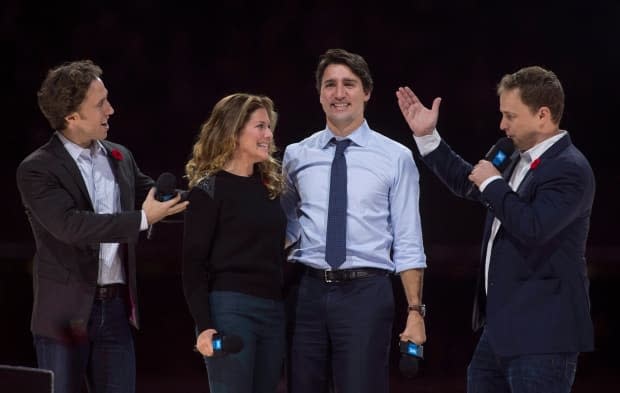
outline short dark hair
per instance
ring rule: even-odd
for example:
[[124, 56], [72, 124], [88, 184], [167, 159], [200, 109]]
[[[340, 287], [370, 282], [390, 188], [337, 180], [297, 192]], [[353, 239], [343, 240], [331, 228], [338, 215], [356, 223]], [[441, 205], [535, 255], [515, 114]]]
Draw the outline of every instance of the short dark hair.
[[80, 61], [68, 62], [49, 70], [46, 77], [37, 93], [39, 107], [53, 129], [58, 130], [64, 130], [67, 125], [65, 117], [71, 113], [77, 111], [84, 100], [91, 83], [102, 75], [102, 69], [90, 60], [82, 60]]
[[548, 107], [551, 113], [552, 120], [558, 125], [563, 115], [565, 95], [561, 83], [555, 73], [538, 66], [530, 66], [521, 69], [514, 73], [504, 75], [497, 87], [497, 94], [500, 95], [504, 92], [510, 90], [519, 89], [522, 101], [532, 112], [536, 112], [540, 107], [544, 106]]
[[320, 56], [315, 74], [316, 86], [318, 92], [320, 93], [323, 76], [326, 67], [332, 64], [340, 64], [345, 65], [350, 68], [353, 73], [361, 79], [365, 94], [372, 92], [373, 86], [373, 80], [367, 63], [363, 57], [357, 54], [349, 52], [343, 49], [330, 49]]

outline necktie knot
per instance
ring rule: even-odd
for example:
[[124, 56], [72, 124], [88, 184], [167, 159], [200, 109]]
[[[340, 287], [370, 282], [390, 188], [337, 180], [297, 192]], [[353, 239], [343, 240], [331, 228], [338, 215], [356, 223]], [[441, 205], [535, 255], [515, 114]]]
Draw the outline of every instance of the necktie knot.
[[336, 149], [335, 156], [342, 156], [347, 147], [350, 145], [351, 141], [350, 139], [344, 139], [339, 141], [334, 138], [333, 140], [332, 138], [333, 143], [336, 145]]

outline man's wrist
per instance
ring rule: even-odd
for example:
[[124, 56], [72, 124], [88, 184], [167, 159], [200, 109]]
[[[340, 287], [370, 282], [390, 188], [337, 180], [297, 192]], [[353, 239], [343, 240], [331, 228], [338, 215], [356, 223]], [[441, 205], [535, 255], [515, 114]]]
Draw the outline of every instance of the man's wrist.
[[424, 304], [421, 304], [417, 305], [408, 305], [408, 312], [412, 312], [413, 311], [417, 312], [424, 318], [426, 315], [426, 305]]

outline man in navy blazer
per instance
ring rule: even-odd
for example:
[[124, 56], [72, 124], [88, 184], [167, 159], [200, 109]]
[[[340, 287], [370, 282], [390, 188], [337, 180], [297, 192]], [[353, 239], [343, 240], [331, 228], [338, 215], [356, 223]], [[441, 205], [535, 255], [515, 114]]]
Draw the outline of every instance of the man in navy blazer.
[[481, 160], [473, 166], [456, 154], [439, 136], [436, 127], [441, 99], [435, 98], [431, 109], [426, 108], [408, 87], [400, 88], [396, 93], [401, 111], [411, 129], [423, 160], [452, 192], [461, 197], [478, 200], [488, 209], [482, 245], [481, 267], [473, 316], [473, 329], [484, 328], [468, 369], [468, 392], [569, 392], [574, 381], [578, 352], [593, 351], [593, 332], [589, 301], [589, 282], [586, 272], [585, 250], [595, 189], [593, 172], [586, 158], [572, 143], [567, 132], [559, 128], [564, 106], [564, 93], [560, 82], [553, 72], [534, 65], [504, 76], [497, 87], [502, 117], [500, 127], [513, 142], [516, 149], [512, 163], [501, 173], [488, 160]]
[[[39, 106], [55, 132], [50, 141], [28, 156], [17, 169], [17, 183], [36, 243], [33, 270], [34, 301], [31, 324], [39, 367], [54, 371], [54, 392], [59, 393], [79, 393], [85, 375], [90, 391], [128, 393], [135, 392], [135, 357], [130, 324], [138, 328], [136, 281], [135, 246], [140, 231], [168, 216], [183, 211], [188, 202], [179, 202], [179, 196], [166, 202], [159, 202], [154, 197], [153, 181], [139, 170], [129, 150], [120, 145], [105, 141], [109, 127], [108, 120], [114, 111], [107, 97], [107, 90], [100, 78], [102, 69], [90, 61], [78, 61], [64, 64], [49, 71], [38, 93]], [[140, 209], [135, 203], [146, 197]]]

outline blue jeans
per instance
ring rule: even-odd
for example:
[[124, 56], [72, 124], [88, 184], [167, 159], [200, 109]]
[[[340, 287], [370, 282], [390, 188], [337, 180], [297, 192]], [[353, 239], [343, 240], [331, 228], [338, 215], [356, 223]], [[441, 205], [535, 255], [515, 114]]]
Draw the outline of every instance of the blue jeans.
[[376, 276], [344, 282], [326, 283], [320, 279], [305, 275], [301, 279], [292, 317], [292, 338], [290, 354], [289, 391], [293, 393], [319, 393], [328, 391], [332, 381], [336, 391], [343, 393], [387, 393], [389, 388], [389, 358], [394, 312], [394, 301], [390, 276]]
[[485, 331], [483, 331], [467, 371], [467, 393], [474, 393], [565, 393], [570, 392], [575, 377], [578, 353], [561, 353], [537, 354], [503, 357], [495, 354], [489, 342]]
[[209, 296], [211, 315], [215, 328], [220, 335], [239, 335], [243, 341], [243, 348], [238, 354], [230, 354], [220, 357], [205, 357], [205, 361], [209, 380], [209, 388], [211, 393], [275, 393], [281, 376], [285, 347], [285, 324], [284, 305], [282, 301], [262, 298], [236, 292], [224, 291], [213, 291]]
[[80, 332], [70, 340], [61, 341], [46, 337], [34, 335], [34, 340], [39, 368], [51, 370], [54, 374], [54, 393], [79, 393], [85, 376], [91, 393], [133, 393], [135, 389], [135, 357], [133, 339], [126, 311], [126, 307], [123, 299], [118, 298], [109, 300], [95, 301], [92, 308], [90, 318], [82, 337]]

